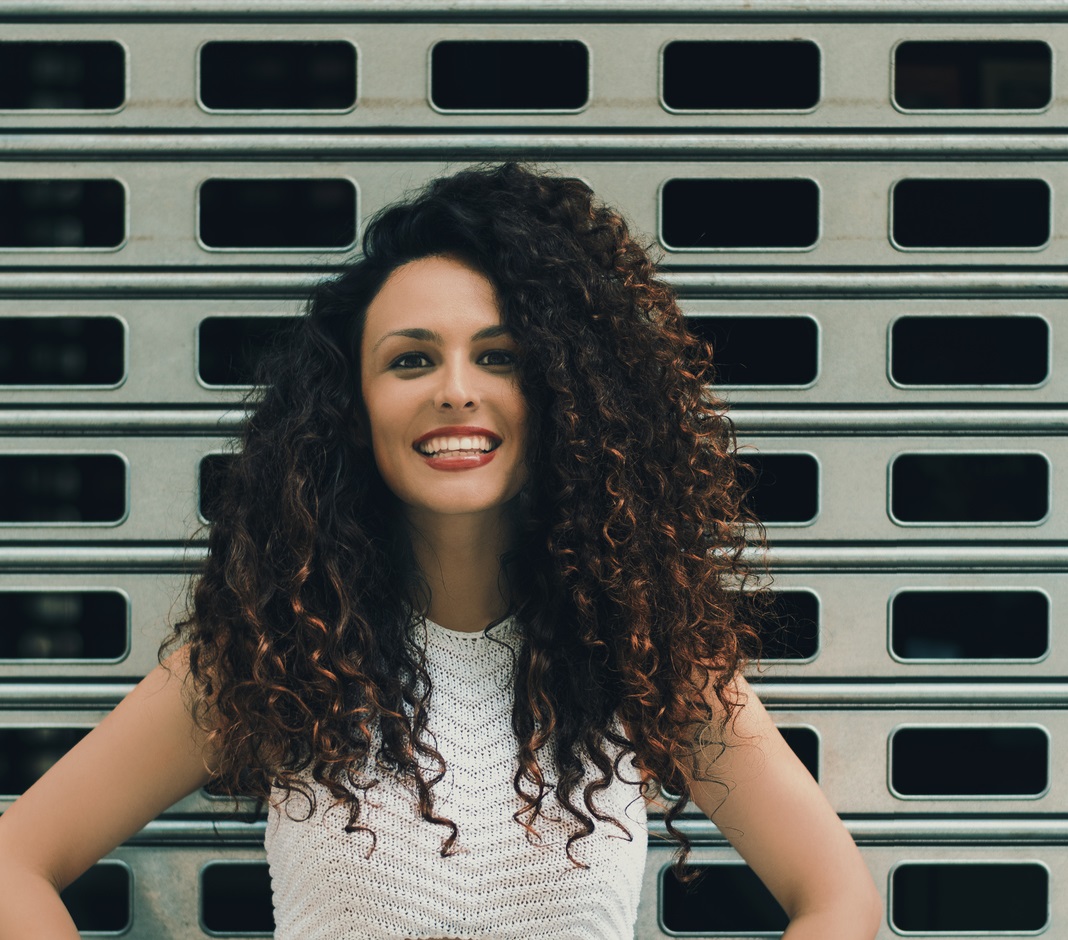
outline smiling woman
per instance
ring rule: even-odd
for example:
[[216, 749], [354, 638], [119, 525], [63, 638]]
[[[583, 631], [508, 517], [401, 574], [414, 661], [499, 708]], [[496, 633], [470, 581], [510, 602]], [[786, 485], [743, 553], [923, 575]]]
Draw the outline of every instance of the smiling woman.
[[[278, 940], [449, 937], [488, 940], [621, 940], [632, 937], [646, 859], [647, 809], [663, 787], [680, 798], [658, 805], [684, 862], [690, 845], [676, 822], [691, 800], [718, 824], [791, 917], [783, 940], [866, 940], [881, 919], [878, 893], [848, 834], [741, 674], [755, 646], [754, 590], [743, 552], [760, 527], [743, 506], [743, 472], [723, 405], [710, 394], [711, 349], [689, 333], [676, 299], [618, 213], [598, 203], [585, 183], [509, 164], [461, 171], [379, 214], [365, 230], [362, 257], [314, 290], [308, 309], [262, 367], [241, 447], [216, 501], [205, 568], [195, 582], [190, 611], [159, 650], [162, 665], [0, 819], [0, 878], [7, 886], [0, 912], [61, 888], [165, 807], [202, 784], [269, 803], [266, 837]], [[87, 823], [62, 792], [114, 809]]]
[[387, 486], [402, 503], [408, 524], [418, 529], [433, 525], [436, 517], [476, 513], [494, 530], [484, 535], [500, 542], [498, 555], [506, 550], [511, 537], [494, 527], [499, 508], [517, 495], [526, 478], [525, 451], [527, 410], [516, 371], [517, 345], [501, 322], [501, 312], [492, 283], [473, 266], [450, 256], [430, 256], [406, 263], [391, 274], [368, 307], [361, 350], [361, 392], [371, 431], [371, 445], [375, 463]]

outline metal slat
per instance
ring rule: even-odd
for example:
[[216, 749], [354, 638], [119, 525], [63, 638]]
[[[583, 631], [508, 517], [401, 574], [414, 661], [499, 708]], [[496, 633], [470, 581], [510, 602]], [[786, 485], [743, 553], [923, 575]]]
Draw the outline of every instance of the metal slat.
[[[611, 22], [579, 22], [548, 16], [553, 4], [545, 4], [526, 23], [507, 23], [489, 14], [480, 22], [457, 22], [456, 12], [437, 21], [388, 22], [386, 10], [372, 22], [316, 22], [255, 22], [242, 16], [239, 22], [171, 22], [164, 34], [153, 22], [83, 22], [62, 24], [46, 17], [10, 22], [4, 28], [5, 41], [115, 40], [127, 49], [128, 93], [123, 107], [110, 111], [18, 110], [0, 114], [0, 127], [45, 129], [156, 128], [311, 130], [350, 128], [410, 127], [439, 133], [448, 128], [532, 129], [552, 125], [555, 133], [571, 128], [647, 128], [665, 131], [724, 128], [882, 128], [904, 130], [939, 128], [1063, 129], [1066, 103], [1055, 95], [1046, 108], [990, 111], [901, 111], [890, 100], [894, 46], [902, 40], [1032, 40], [1063, 47], [1068, 37], [1063, 14], [1037, 23], [1006, 16], [991, 22], [916, 22], [914, 14], [925, 6], [917, 3], [910, 13], [859, 26], [843, 13], [842, 21], [773, 22], [769, 19], [732, 22], [721, 17], [702, 23], [696, 14], [685, 24], [668, 22], [668, 11], [654, 22], [621, 21], [622, 8], [614, 8]], [[465, 40], [582, 40], [590, 50], [589, 102], [574, 113], [441, 113], [430, 102], [428, 54], [436, 41]], [[357, 49], [357, 104], [343, 113], [209, 111], [198, 104], [198, 48], [211, 40], [308, 41], [343, 40]], [[807, 40], [820, 49], [820, 97], [816, 107], [796, 110], [669, 111], [661, 101], [662, 48], [677, 40]], [[799, 77], [785, 72], [778, 80], [786, 85]], [[557, 160], [560, 156], [540, 144], [539, 151]], [[184, 4], [175, 9], [188, 14], [194, 5]]]
[[387, 18], [398, 21], [432, 19], [449, 20], [464, 17], [486, 17], [527, 20], [539, 18], [641, 16], [653, 21], [675, 18], [689, 23], [702, 17], [761, 21], [780, 19], [857, 19], [877, 21], [887, 18], [977, 20], [1047, 19], [1054, 22], [1068, 16], [1059, 0], [833, 0], [770, 0], [755, 9], [748, 0], [546, 0], [533, 9], [525, 0], [453, 0], [445, 8], [440, 0], [315, 0], [314, 4], [293, 0], [258, 0], [254, 8], [236, 11], [226, 0], [136, 0], [136, 4], [115, 0], [38, 0], [31, 14], [16, 0], [0, 2], [0, 14], [17, 20], [36, 19], [91, 20], [145, 18], [231, 20], [238, 16], [246, 22], [283, 17], [296, 20], [311, 18]]
[[[682, 161], [666, 165], [634, 161], [627, 164], [599, 162], [571, 163], [561, 161], [559, 171], [586, 178], [605, 201], [622, 209], [638, 232], [659, 232], [659, 187], [671, 179], [806, 179], [820, 187], [820, 236], [812, 248], [775, 250], [749, 249], [709, 250], [683, 249], [666, 251], [670, 265], [703, 266], [728, 263], [784, 267], [864, 264], [925, 267], [990, 265], [1045, 266], [1064, 264], [1068, 257], [1068, 246], [1055, 229], [1048, 244], [1036, 249], [895, 250], [888, 235], [890, 191], [898, 180], [924, 178], [1043, 180], [1056, 192], [1068, 187], [1068, 166], [1052, 161], [953, 164], [914, 161], [905, 170], [897, 164], [871, 161], [804, 162], [787, 160], [769, 168], [762, 163]], [[208, 179], [264, 180], [297, 177], [309, 179], [349, 179], [359, 192], [359, 218], [365, 219], [396, 199], [397, 193], [418, 186], [449, 168], [439, 163], [219, 162], [207, 166], [169, 162], [113, 161], [103, 170], [94, 164], [35, 161], [6, 163], [2, 178], [44, 180], [103, 178], [120, 180], [129, 192], [127, 240], [117, 249], [23, 249], [0, 251], [0, 267], [191, 265], [213, 266], [341, 263], [354, 249], [208, 250], [197, 244], [195, 205], [198, 185]]]

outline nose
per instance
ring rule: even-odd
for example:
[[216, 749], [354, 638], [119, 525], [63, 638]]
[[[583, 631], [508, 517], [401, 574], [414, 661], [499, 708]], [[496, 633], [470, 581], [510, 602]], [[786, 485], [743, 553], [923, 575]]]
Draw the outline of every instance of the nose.
[[465, 363], [449, 363], [439, 370], [440, 382], [435, 394], [435, 407], [440, 410], [461, 409], [476, 409], [481, 399], [477, 389], [477, 377], [474, 368]]

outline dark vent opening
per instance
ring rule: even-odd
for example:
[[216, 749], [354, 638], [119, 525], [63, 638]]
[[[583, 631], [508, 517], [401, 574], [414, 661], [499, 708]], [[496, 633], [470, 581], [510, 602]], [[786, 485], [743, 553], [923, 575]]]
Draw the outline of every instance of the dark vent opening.
[[0, 41], [0, 110], [108, 110], [120, 107], [125, 99], [125, 58], [122, 46], [116, 41]]
[[343, 248], [353, 244], [356, 232], [356, 192], [353, 183], [346, 179], [210, 179], [203, 183], [199, 192], [199, 237], [208, 248], [278, 249]]
[[818, 103], [820, 95], [820, 49], [815, 43], [805, 40], [781, 41], [673, 41], [666, 46], [663, 57], [663, 99], [667, 107], [676, 110], [799, 110], [812, 108]]
[[904, 728], [894, 732], [891, 743], [891, 779], [894, 790], [904, 796], [951, 797], [1036, 796], [1044, 791], [1049, 783], [1049, 740], [1043, 729], [1032, 727], [940, 727]]
[[235, 457], [230, 454], [210, 454], [201, 459], [199, 467], [199, 511], [201, 516], [209, 522], [216, 520], [220, 500], [227, 475]]
[[816, 322], [807, 316], [729, 316], [691, 316], [686, 320], [689, 330], [713, 345], [717, 385], [772, 386], [797, 386], [810, 384], [816, 379], [818, 367], [818, 332]]
[[1048, 597], [1043, 592], [1032, 590], [917, 590], [899, 592], [893, 599], [891, 607], [890, 643], [893, 653], [901, 659], [934, 660], [1031, 660], [1044, 656], [1050, 649], [1050, 606]]
[[117, 455], [34, 454], [30, 455], [0, 455], [0, 523], [98, 523], [119, 522], [126, 513], [126, 465]]
[[0, 385], [113, 385], [121, 381], [125, 373], [124, 334], [122, 323], [115, 317], [9, 317], [0, 317]]
[[431, 101], [441, 110], [576, 110], [586, 105], [589, 97], [589, 68], [587, 47], [581, 42], [572, 40], [546, 41], [441, 41], [434, 46], [431, 57]]
[[991, 249], [1038, 248], [1045, 244], [1050, 237], [1051, 215], [1050, 187], [1043, 179], [911, 179], [900, 181], [892, 191], [892, 228], [894, 241], [903, 248]]
[[272, 932], [275, 928], [269, 873], [266, 862], [217, 862], [206, 865], [201, 872], [201, 920], [206, 929], [222, 933], [243, 932]]
[[108, 248], [118, 247], [125, 239], [125, 193], [122, 184], [113, 179], [72, 179], [50, 180], [10, 179], [0, 181], [0, 249], [23, 248], [37, 249]]
[[0, 728], [0, 794], [7, 796], [19, 796], [27, 790], [88, 733], [88, 728], [17, 727], [13, 728]]
[[814, 778], [819, 781], [819, 738], [814, 729], [803, 727], [779, 727], [779, 731], [787, 744]]
[[815, 656], [818, 651], [820, 611], [819, 598], [813, 592], [805, 590], [775, 590], [773, 596], [773, 605], [770, 611], [766, 631], [762, 636], [762, 658], [769, 660], [806, 660]]
[[893, 870], [891, 888], [891, 922], [895, 929], [920, 933], [936, 932], [1020, 932], [1041, 930], [1048, 924], [1049, 874], [1044, 866], [1034, 863], [941, 863], [904, 863]]
[[279, 336], [292, 322], [291, 318], [274, 316], [239, 317], [231, 316], [212, 316], [201, 321], [198, 330], [198, 366], [200, 377], [206, 384], [223, 386], [252, 384], [257, 366], [264, 353], [272, 346]]
[[1052, 50], [1044, 41], [910, 41], [901, 43], [895, 50], [894, 99], [901, 108], [924, 110], [1023, 110], [1045, 108], [1052, 99]]
[[753, 469], [757, 481], [746, 497], [746, 504], [763, 523], [806, 523], [814, 520], [818, 512], [818, 463], [810, 454], [763, 454], [745, 453], [739, 455], [740, 461]]
[[661, 194], [661, 219], [663, 240], [670, 249], [808, 248], [816, 243], [819, 233], [819, 188], [811, 179], [672, 179], [664, 184]]
[[117, 591], [0, 591], [0, 623], [5, 626], [0, 632], [0, 659], [33, 660], [72, 659], [80, 660], [117, 659], [128, 654], [127, 622], [128, 618], [126, 597]]
[[1049, 509], [1049, 462], [1044, 456], [1035, 454], [956, 454], [904, 454], [893, 462], [891, 474], [892, 511], [894, 518], [902, 522], [925, 523], [1034, 523], [1045, 517]]
[[662, 871], [660, 892], [664, 928], [673, 932], [707, 935], [728, 932], [784, 931], [788, 922], [786, 914], [768, 890], [747, 865], [727, 864], [698, 864], [685, 866], [687, 871], [699, 871], [699, 877], [688, 885], [681, 883], [670, 868]]
[[78, 931], [125, 931], [132, 925], [131, 910], [131, 874], [126, 866], [118, 863], [100, 862], [91, 867], [59, 894]]
[[206, 108], [226, 110], [345, 110], [355, 105], [357, 92], [356, 50], [350, 43], [341, 41], [213, 41], [202, 45], [200, 52], [200, 99]]
[[901, 385], [1036, 385], [1048, 378], [1050, 333], [1047, 321], [1036, 316], [907, 316], [896, 319], [891, 328], [891, 377]]

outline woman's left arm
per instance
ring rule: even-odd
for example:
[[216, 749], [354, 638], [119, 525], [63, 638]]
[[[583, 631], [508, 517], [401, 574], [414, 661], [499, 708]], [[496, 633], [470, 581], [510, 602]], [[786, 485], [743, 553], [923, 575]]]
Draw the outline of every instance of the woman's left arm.
[[867, 867], [849, 833], [806, 768], [788, 746], [744, 678], [734, 680], [739, 706], [722, 737], [725, 748], [711, 742], [703, 749], [702, 774], [707, 770], [730, 789], [716, 782], [691, 781], [692, 800], [710, 817], [777, 899], [791, 920], [782, 940], [872, 940], [884, 918], [881, 898]]

